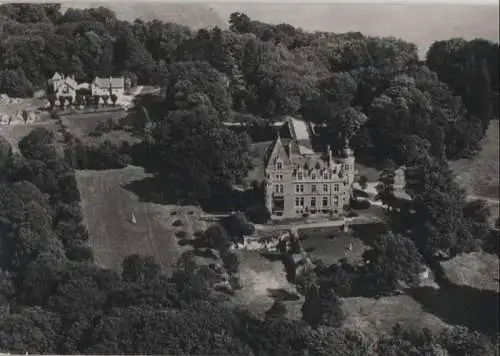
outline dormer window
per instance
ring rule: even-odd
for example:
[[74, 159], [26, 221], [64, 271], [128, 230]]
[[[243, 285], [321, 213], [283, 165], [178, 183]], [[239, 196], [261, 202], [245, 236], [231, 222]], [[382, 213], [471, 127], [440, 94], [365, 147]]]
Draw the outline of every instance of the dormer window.
[[311, 175], [311, 179], [314, 180], [316, 179], [316, 173], [313, 172]]
[[325, 180], [329, 179], [329, 173], [328, 172], [324, 172], [323, 177]]
[[297, 174], [297, 178], [298, 180], [302, 180], [303, 178], [303, 173], [302, 172], [298, 172]]
[[277, 170], [282, 170], [283, 168], [283, 164], [281, 160], [279, 158], [277, 161], [276, 159], [275, 165]]

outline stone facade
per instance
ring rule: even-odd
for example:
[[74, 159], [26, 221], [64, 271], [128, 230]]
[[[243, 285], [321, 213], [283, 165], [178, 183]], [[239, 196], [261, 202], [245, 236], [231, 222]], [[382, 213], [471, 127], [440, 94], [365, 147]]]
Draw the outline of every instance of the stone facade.
[[291, 139], [282, 139], [279, 134], [270, 147], [265, 160], [265, 167], [266, 207], [270, 210], [272, 219], [294, 218], [306, 215], [313, 216], [342, 216], [344, 206], [349, 204], [355, 173], [355, 158], [353, 152], [347, 145], [338, 157], [334, 157], [329, 146], [322, 153], [314, 150], [311, 143], [312, 129], [303, 121], [288, 117], [285, 123], [289, 128]]

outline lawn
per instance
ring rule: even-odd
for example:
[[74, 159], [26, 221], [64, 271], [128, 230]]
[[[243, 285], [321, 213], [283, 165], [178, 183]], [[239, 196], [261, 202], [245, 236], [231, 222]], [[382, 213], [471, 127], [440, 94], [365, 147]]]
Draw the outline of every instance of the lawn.
[[[241, 258], [239, 270], [240, 272], [240, 278], [243, 288], [236, 293], [234, 300], [239, 304], [246, 306], [253, 312], [262, 316], [272, 305], [277, 294], [283, 291], [295, 292], [295, 287], [287, 281], [283, 263], [280, 260], [272, 261], [260, 255], [259, 251], [238, 251]], [[293, 301], [286, 301], [285, 304], [288, 307], [289, 317], [295, 319], [300, 318], [300, 307], [297, 305], [302, 305], [303, 299]]]
[[463, 254], [456, 257], [451, 260], [441, 263], [446, 276], [452, 283], [463, 286], [467, 286], [483, 290], [490, 290], [499, 292], [499, 260], [497, 256], [482, 252], [475, 252], [473, 253]]
[[[133, 193], [123, 187], [132, 181], [141, 180], [147, 177], [142, 168], [136, 167], [128, 167], [123, 169], [100, 171], [77, 171], [77, 178], [78, 186], [81, 193], [84, 219], [90, 234], [90, 243], [94, 251], [97, 263], [108, 268], [119, 270], [124, 257], [134, 253], [148, 255], [152, 255], [163, 267], [167, 273], [180, 254], [190, 247], [180, 247], [175, 233], [183, 229], [189, 238], [194, 232], [205, 228], [204, 223], [199, 219], [200, 213], [199, 208], [187, 206], [160, 205], [142, 201]], [[132, 212], [136, 215], [136, 224], [130, 223]], [[176, 220], [181, 220], [182, 226], [172, 226]]]
[[394, 326], [398, 323], [409, 327], [413, 326], [419, 328], [428, 327], [429, 329], [438, 331], [449, 326], [448, 324], [433, 314], [425, 310], [423, 306], [411, 297], [406, 295], [386, 297], [377, 299], [360, 297], [342, 298], [343, 305], [343, 309], [346, 313], [347, 317], [343, 327], [347, 329], [355, 330], [372, 336], [389, 334]]
[[73, 134], [80, 137], [84, 137], [94, 130], [99, 123], [110, 119], [114, 120], [118, 120], [126, 115], [124, 110], [118, 110], [116, 111], [111, 111], [92, 113], [94, 112], [88, 113], [74, 114], [66, 115], [62, 116], [63, 123]]
[[263, 141], [265, 142], [252, 143], [250, 150], [250, 155], [253, 166], [253, 168], [248, 174], [245, 180], [247, 183], [251, 183], [254, 179], [260, 182], [265, 178], [265, 169], [264, 162], [265, 154], [269, 146], [273, 142], [269, 141]]
[[[318, 259], [327, 265], [334, 264], [340, 259], [346, 257], [351, 262], [359, 261], [366, 247], [361, 240], [352, 236], [352, 234], [342, 232], [341, 228], [337, 227], [330, 227], [326, 228], [320, 228], [302, 229], [298, 230], [299, 236], [302, 240], [301, 244], [313, 261]], [[345, 251], [350, 242], [352, 245], [352, 251]]]
[[482, 142], [482, 149], [479, 154], [471, 159], [463, 159], [449, 163], [457, 176], [458, 182], [467, 190], [468, 194], [490, 198], [499, 199], [499, 174], [500, 174], [498, 153], [499, 155], [499, 120], [492, 120], [486, 135]]

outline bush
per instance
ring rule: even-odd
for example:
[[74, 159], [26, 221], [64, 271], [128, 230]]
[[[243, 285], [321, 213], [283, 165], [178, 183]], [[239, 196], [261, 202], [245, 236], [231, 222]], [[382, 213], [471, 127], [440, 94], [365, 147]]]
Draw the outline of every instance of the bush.
[[350, 203], [350, 207], [353, 209], [357, 210], [361, 210], [370, 208], [371, 204], [368, 200], [365, 200], [351, 199]]
[[71, 248], [67, 253], [67, 258], [72, 261], [79, 262], [91, 261], [92, 263], [94, 260], [94, 254], [92, 249], [90, 246], [78, 245], [76, 246]]
[[208, 228], [205, 232], [205, 236], [209, 244], [215, 248], [220, 250], [224, 250], [228, 248], [231, 244], [231, 242], [227, 233], [227, 232], [223, 226], [219, 224], [214, 224]]
[[256, 228], [252, 224], [248, 222], [247, 218], [242, 213], [236, 213], [238, 214], [233, 214], [225, 218], [221, 219], [221, 225], [225, 228], [227, 232], [230, 237], [234, 238], [234, 240], [239, 240], [243, 238], [243, 236], [253, 234]]
[[175, 234], [176, 237], [179, 238], [186, 238], [187, 234], [185, 231], [181, 230], [182, 231], [177, 231]]
[[246, 210], [245, 214], [250, 221], [256, 224], [264, 224], [268, 222], [270, 220], [271, 216], [270, 211], [263, 204], [259, 203], [253, 205]]

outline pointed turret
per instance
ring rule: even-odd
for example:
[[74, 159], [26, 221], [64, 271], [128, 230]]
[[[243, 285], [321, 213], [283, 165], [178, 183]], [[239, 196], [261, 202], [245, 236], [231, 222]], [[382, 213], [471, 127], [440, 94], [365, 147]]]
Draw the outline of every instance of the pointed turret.
[[343, 152], [344, 156], [346, 157], [350, 157], [354, 156], [354, 151], [350, 148], [349, 141], [346, 137]]

